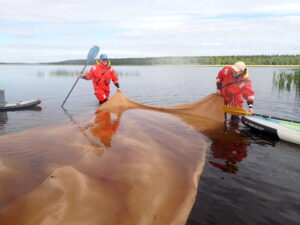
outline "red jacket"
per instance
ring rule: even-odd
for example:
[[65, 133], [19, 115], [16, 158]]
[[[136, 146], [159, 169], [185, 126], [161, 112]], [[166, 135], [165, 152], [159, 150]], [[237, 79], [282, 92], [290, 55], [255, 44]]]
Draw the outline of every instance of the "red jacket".
[[111, 90], [109, 85], [111, 80], [114, 84], [117, 84], [118, 82], [118, 78], [114, 70], [111, 66], [107, 66], [95, 64], [90, 70], [86, 77], [87, 80], [93, 80], [93, 83], [95, 94], [100, 93], [102, 90], [107, 91]]
[[[216, 82], [217, 84], [217, 88], [221, 90], [221, 93], [224, 98], [225, 103], [229, 104], [233, 101], [242, 101], [241, 95], [246, 101], [247, 101], [248, 105], [253, 104], [254, 100], [254, 92], [252, 88], [251, 82], [248, 77], [248, 73], [246, 73], [243, 77], [239, 77], [237, 78], [233, 77], [233, 70], [231, 66], [227, 66], [223, 68], [223, 69], [219, 71]], [[237, 103], [233, 106], [242, 107], [242, 102]]]

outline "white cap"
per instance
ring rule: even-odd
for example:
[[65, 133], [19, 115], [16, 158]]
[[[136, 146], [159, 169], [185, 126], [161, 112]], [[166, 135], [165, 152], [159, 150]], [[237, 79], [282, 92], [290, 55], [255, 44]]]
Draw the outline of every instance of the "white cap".
[[245, 63], [240, 61], [238, 62], [236, 62], [232, 67], [235, 72], [238, 72], [245, 71], [246, 67]]

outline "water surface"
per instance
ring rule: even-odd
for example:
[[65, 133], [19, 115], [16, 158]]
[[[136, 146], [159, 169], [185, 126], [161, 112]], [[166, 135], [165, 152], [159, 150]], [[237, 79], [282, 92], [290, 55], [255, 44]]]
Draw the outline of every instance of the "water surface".
[[[209, 151], [206, 157], [206, 164], [201, 178], [195, 203], [188, 220], [187, 224], [297, 224], [300, 220], [299, 212], [300, 204], [300, 165], [300, 151], [299, 146], [276, 140], [268, 136], [251, 132], [246, 126], [241, 125], [228, 125], [216, 134], [205, 134], [209, 143]], [[35, 65], [21, 66], [4, 66], [0, 65], [0, 88], [6, 90], [6, 101], [11, 102], [36, 98], [42, 98], [41, 110], [30, 110], [7, 112], [0, 112], [0, 135], [6, 135], [46, 125], [58, 124], [70, 120], [66, 112], [59, 107], [76, 79], [74, 75], [83, 68], [79, 66], [39, 66]], [[153, 105], [175, 105], [195, 101], [215, 91], [215, 78], [221, 67], [148, 66], [115, 66], [119, 75], [121, 88], [128, 97], [141, 103]], [[284, 68], [260, 67], [249, 67], [249, 73], [256, 93], [255, 112], [289, 119], [300, 120], [300, 97], [292, 90], [279, 90], [273, 86], [273, 73]], [[71, 116], [80, 115], [94, 110], [98, 107], [90, 82], [80, 80], [72, 93], [65, 106]], [[112, 86], [112, 95], [116, 87]]]

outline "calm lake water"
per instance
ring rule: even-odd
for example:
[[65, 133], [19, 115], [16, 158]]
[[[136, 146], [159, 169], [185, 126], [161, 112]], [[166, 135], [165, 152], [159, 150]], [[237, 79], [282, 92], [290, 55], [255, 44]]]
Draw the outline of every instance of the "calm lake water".
[[[229, 126], [224, 127], [224, 138], [215, 140], [208, 137], [210, 148], [208, 152], [206, 164], [201, 178], [195, 203], [188, 220], [188, 225], [206, 224], [299, 224], [300, 192], [300, 147], [296, 145], [274, 139], [268, 136], [254, 133], [243, 125]], [[42, 99], [41, 109], [6, 112], [0, 112], [0, 135], [12, 133], [50, 124], [56, 124], [69, 119], [60, 106], [76, 79], [76, 75], [82, 70], [81, 66], [7, 65], [0, 65], [0, 89], [6, 90], [6, 102], [13, 102], [38, 98]], [[114, 66], [119, 76], [121, 88], [125, 95], [134, 100], [145, 104], [156, 105], [174, 105], [195, 101], [216, 91], [215, 78], [221, 67], [154, 66]], [[273, 73], [286, 69], [275, 67], [250, 67], [249, 71], [253, 86], [256, 93], [255, 112], [295, 120], [300, 120], [300, 95], [295, 89], [279, 91], [273, 84]], [[78, 115], [97, 109], [98, 103], [94, 96], [91, 82], [80, 80], [64, 106], [72, 116]], [[111, 96], [116, 90], [113, 85]]]

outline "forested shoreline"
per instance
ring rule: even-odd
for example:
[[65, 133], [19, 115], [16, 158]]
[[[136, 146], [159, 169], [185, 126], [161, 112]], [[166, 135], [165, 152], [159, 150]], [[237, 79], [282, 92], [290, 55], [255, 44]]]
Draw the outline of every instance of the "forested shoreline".
[[[247, 55], [242, 56], [196, 56], [174, 57], [159, 57], [137, 58], [111, 58], [110, 60], [112, 65], [231, 65], [237, 61], [244, 61], [248, 65], [288, 65], [300, 65], [300, 55], [255, 55], [251, 56]], [[60, 65], [82, 65], [86, 63], [86, 59], [82, 59], [78, 60], [69, 60], [57, 62], [43, 63], [37, 63], [35, 64]], [[11, 64], [25, 64], [23, 63], [8, 63]], [[0, 63], [1, 64], [7, 64], [5, 63]]]
[[[248, 65], [300, 65], [300, 55], [269, 55], [271, 56], [263, 55], [258, 55], [256, 56], [197, 56], [175, 57], [160, 57], [138, 58], [114, 58], [110, 59], [112, 65], [231, 65], [237, 61], [244, 61]], [[49, 64], [56, 64], [81, 65], [85, 63], [85, 60], [69, 60], [61, 62], [51, 63]]]

